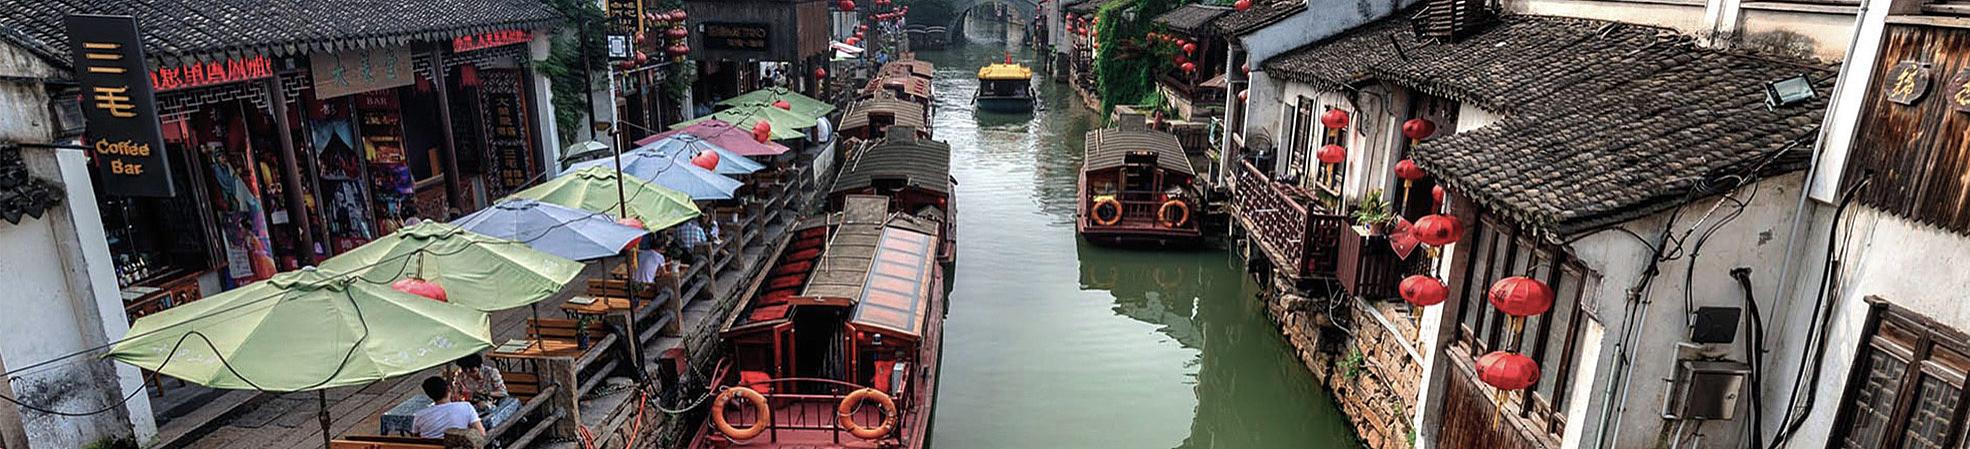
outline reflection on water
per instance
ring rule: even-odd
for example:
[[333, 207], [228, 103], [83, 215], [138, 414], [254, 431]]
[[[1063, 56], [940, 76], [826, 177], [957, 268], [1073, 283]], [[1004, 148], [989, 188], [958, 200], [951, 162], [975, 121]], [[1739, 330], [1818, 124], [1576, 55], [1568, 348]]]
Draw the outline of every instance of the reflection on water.
[[[938, 65], [939, 107], [935, 133], [952, 144], [964, 249], [953, 282], [941, 381], [932, 442], [937, 449], [1069, 448], [1355, 448], [1338, 411], [1279, 337], [1254, 297], [1257, 290], [1225, 252], [1132, 252], [1088, 245], [1076, 238], [1072, 224], [1083, 134], [1098, 122], [1096, 115], [1071, 101], [1070, 88], [1044, 80], [1037, 85], [1043, 107], [1030, 114], [975, 113], [969, 105], [977, 67], [1000, 60], [1004, 47], [971, 42], [946, 51], [918, 55]], [[1032, 66], [1031, 54], [1014, 53], [1015, 59]]]

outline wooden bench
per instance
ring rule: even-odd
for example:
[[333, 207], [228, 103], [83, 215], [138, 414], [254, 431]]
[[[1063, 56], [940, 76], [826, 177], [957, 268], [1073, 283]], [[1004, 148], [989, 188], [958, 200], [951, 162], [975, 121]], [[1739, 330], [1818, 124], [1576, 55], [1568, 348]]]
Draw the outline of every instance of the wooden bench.
[[523, 403], [529, 401], [540, 392], [543, 386], [539, 375], [532, 372], [508, 371], [502, 370], [501, 375], [509, 395]]
[[[631, 289], [627, 280], [613, 279], [588, 279], [587, 288], [587, 296], [603, 297], [626, 298], [630, 297]], [[661, 290], [659, 285], [655, 283], [638, 285], [636, 299], [654, 300]]]
[[573, 319], [533, 318], [527, 318], [526, 330], [529, 337], [538, 340], [555, 340], [576, 341], [584, 330], [592, 343], [608, 335], [600, 320], [593, 320], [586, 330], [577, 328], [580, 321]]

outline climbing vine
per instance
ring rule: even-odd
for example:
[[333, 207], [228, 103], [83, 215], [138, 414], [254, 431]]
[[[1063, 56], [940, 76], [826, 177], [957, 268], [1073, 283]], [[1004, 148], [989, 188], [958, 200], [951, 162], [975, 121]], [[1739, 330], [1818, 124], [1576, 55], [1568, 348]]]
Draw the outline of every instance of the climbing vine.
[[1155, 28], [1154, 18], [1181, 5], [1181, 0], [1125, 0], [1104, 4], [1097, 12], [1096, 34], [1099, 51], [1094, 64], [1096, 87], [1103, 102], [1102, 109], [1105, 117], [1117, 104], [1144, 104], [1156, 101], [1159, 96], [1155, 88], [1155, 75], [1165, 67], [1175, 50], [1166, 45], [1159, 45], [1145, 37]]
[[[549, 57], [537, 65], [538, 70], [551, 79], [556, 126], [561, 142], [574, 142], [580, 131], [588, 128], [586, 121], [589, 74], [606, 69], [606, 51], [601, 33], [562, 33], [551, 40]], [[585, 24], [600, 24], [604, 19], [604, 14], [596, 2], [583, 0], [548, 0], [549, 4], [562, 13], [567, 19], [571, 28], [588, 28]], [[588, 66], [584, 69], [582, 49], [586, 44], [588, 52]]]

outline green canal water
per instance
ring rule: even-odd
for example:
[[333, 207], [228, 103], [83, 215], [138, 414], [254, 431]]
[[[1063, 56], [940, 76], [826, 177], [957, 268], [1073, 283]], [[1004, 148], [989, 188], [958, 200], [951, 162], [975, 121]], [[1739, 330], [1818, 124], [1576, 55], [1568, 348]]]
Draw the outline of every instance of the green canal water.
[[[1309, 449], [1357, 447], [1336, 406], [1292, 355], [1254, 297], [1259, 289], [1224, 251], [1163, 252], [1121, 250], [1090, 246], [1073, 232], [1074, 199], [1084, 133], [1098, 122], [1097, 114], [1073, 101], [1071, 87], [1045, 80], [1037, 86], [1044, 108], [1031, 114], [1010, 115], [976, 112], [970, 106], [977, 68], [1003, 58], [1004, 45], [975, 42], [918, 56], [937, 64], [938, 115], [935, 120], [935, 137], [953, 144], [953, 175], [957, 178], [960, 248], [946, 327], [942, 372], [931, 442], [936, 449], [1077, 448], [1168, 448]], [[1012, 57], [1036, 68], [1031, 50]]]

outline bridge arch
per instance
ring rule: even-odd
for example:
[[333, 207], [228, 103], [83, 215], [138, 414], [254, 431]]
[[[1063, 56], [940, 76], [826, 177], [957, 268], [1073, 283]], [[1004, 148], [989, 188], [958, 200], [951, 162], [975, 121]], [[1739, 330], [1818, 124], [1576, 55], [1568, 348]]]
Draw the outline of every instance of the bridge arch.
[[945, 27], [952, 35], [954, 39], [961, 37], [965, 18], [976, 9], [992, 4], [1002, 4], [1012, 7], [1023, 21], [1035, 16], [1039, 12], [1036, 0], [953, 0], [953, 11], [954, 11]]

